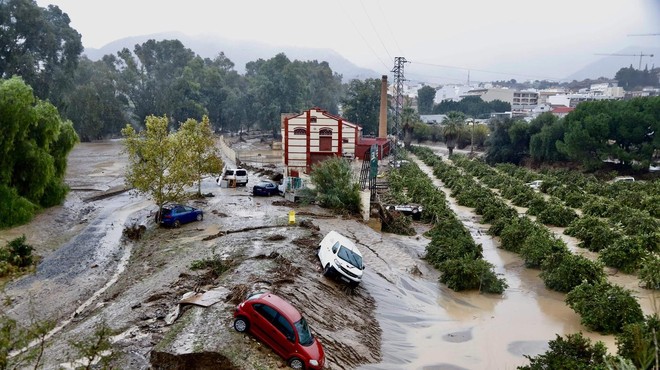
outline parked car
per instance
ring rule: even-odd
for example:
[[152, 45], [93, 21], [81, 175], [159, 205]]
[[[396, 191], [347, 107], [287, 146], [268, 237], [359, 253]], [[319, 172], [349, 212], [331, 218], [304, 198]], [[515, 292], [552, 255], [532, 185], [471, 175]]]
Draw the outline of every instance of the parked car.
[[246, 186], [248, 182], [248, 174], [247, 170], [240, 168], [235, 169], [233, 168], [225, 168], [221, 176], [216, 180], [219, 186], [224, 179], [228, 182], [228, 186]]
[[526, 184], [526, 185], [530, 187], [534, 190], [540, 190], [542, 183], [543, 185], [543, 180], [536, 180], [531, 182]]
[[355, 244], [344, 236], [333, 230], [324, 237], [319, 246], [318, 256], [325, 275], [329, 277], [335, 275], [341, 280], [355, 287], [361, 282], [364, 266], [362, 256]]
[[253, 196], [268, 196], [281, 194], [278, 185], [273, 182], [269, 181], [261, 181], [253, 186]]
[[422, 214], [423, 208], [421, 205], [413, 204], [404, 204], [400, 205], [386, 205], [386, 209], [391, 212], [396, 211], [412, 217], [413, 220], [420, 220]]
[[167, 204], [162, 207], [162, 218], [160, 212], [156, 212], [156, 221], [165, 226], [179, 227], [183, 224], [194, 221], [199, 221], [203, 220], [203, 211], [194, 207], [178, 204]]
[[271, 348], [287, 362], [289, 366], [295, 369], [322, 369], [325, 361], [323, 346], [313, 335], [304, 317], [289, 302], [271, 292], [252, 294], [237, 306], [234, 315], [234, 329], [240, 333], [248, 332]]
[[620, 177], [616, 177], [613, 181], [614, 183], [619, 182], [633, 182], [635, 181], [634, 177], [630, 176], [618, 176]]

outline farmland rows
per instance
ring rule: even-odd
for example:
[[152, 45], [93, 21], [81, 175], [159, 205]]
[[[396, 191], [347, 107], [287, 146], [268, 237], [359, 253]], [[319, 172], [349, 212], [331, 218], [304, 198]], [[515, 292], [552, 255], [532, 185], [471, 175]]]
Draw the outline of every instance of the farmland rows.
[[[459, 158], [454, 165], [446, 164], [426, 148], [414, 148], [414, 153], [433, 169], [433, 173], [451, 189], [452, 195], [460, 205], [473, 208], [482, 217], [481, 222], [490, 225], [489, 234], [501, 237], [501, 248], [520, 254], [527, 267], [541, 269], [541, 276], [547, 288], [568, 294], [566, 301], [581, 317], [583, 324], [593, 330], [603, 333], [618, 333], [627, 324], [643, 322], [643, 314], [640, 306], [630, 291], [607, 281], [601, 264], [569, 251], [567, 245], [542, 223], [565, 227], [578, 218], [577, 214], [557, 198], [550, 196], [547, 200], [541, 195], [532, 191], [524, 182], [511, 176], [501, 174], [484, 164]], [[500, 196], [511, 199], [512, 203], [521, 206], [528, 206], [528, 212], [536, 216], [537, 222], [525, 215], [520, 217], [516, 211], [505, 203]], [[473, 176], [479, 177], [481, 182], [489, 186], [499, 188], [500, 195], [478, 183]], [[464, 176], [461, 171], [469, 172], [470, 176]]]

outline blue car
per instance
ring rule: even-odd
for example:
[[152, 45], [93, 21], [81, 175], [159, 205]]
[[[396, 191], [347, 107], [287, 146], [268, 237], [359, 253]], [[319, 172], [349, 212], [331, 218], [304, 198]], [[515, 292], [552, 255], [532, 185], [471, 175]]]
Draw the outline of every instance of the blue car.
[[277, 184], [269, 181], [261, 181], [255, 185], [254, 184], [253, 191], [253, 196], [264, 196], [279, 195], [279, 190]]
[[158, 212], [155, 219], [162, 225], [167, 226], [179, 227], [183, 224], [194, 221], [199, 221], [203, 220], [203, 211], [199, 209], [189, 206], [178, 204], [169, 204], [162, 207], [162, 218]]

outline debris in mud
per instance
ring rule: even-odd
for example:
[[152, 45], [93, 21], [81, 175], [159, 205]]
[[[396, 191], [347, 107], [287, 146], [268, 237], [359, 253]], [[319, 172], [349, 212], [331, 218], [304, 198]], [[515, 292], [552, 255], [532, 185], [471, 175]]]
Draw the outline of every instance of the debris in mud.
[[215, 209], [210, 212], [213, 213], [213, 214], [218, 216], [219, 217], [229, 217], [228, 215]]
[[234, 230], [219, 231], [218, 233], [205, 237], [201, 240], [206, 241], [210, 240], [233, 233], [238, 233], [252, 231], [256, 230], [274, 228], [287, 227], [291, 227], [296, 225], [266, 225], [264, 226], [250, 227]]
[[228, 358], [217, 352], [204, 352], [194, 353], [174, 354], [157, 351], [151, 351], [150, 362], [152, 369], [159, 370], [185, 370], [189, 369], [208, 370], [224, 369], [229, 370], [238, 370], [239, 368], [235, 367]]
[[266, 236], [266, 240], [271, 241], [279, 241], [284, 240], [287, 238], [283, 235], [278, 234], [274, 235], [271, 235], [267, 237]]
[[141, 224], [139, 225], [135, 223], [131, 224], [133, 225], [127, 226], [125, 227], [122, 233], [123, 236], [131, 240], [140, 240], [144, 234], [146, 230], [146, 226]]
[[413, 267], [409, 269], [409, 273], [412, 275], [417, 276], [422, 276], [423, 274], [419, 268], [418, 265], [414, 265]]
[[315, 225], [312, 220], [303, 220], [298, 224], [302, 227], [315, 230], [317, 231], [321, 231], [320, 230], [319, 226]]

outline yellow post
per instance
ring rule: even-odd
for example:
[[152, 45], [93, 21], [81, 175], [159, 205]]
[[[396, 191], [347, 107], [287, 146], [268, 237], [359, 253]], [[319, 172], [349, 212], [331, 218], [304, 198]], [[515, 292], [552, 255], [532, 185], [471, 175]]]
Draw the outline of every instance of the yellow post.
[[289, 213], [289, 224], [295, 224], [295, 211], [293, 210], [292, 209]]

